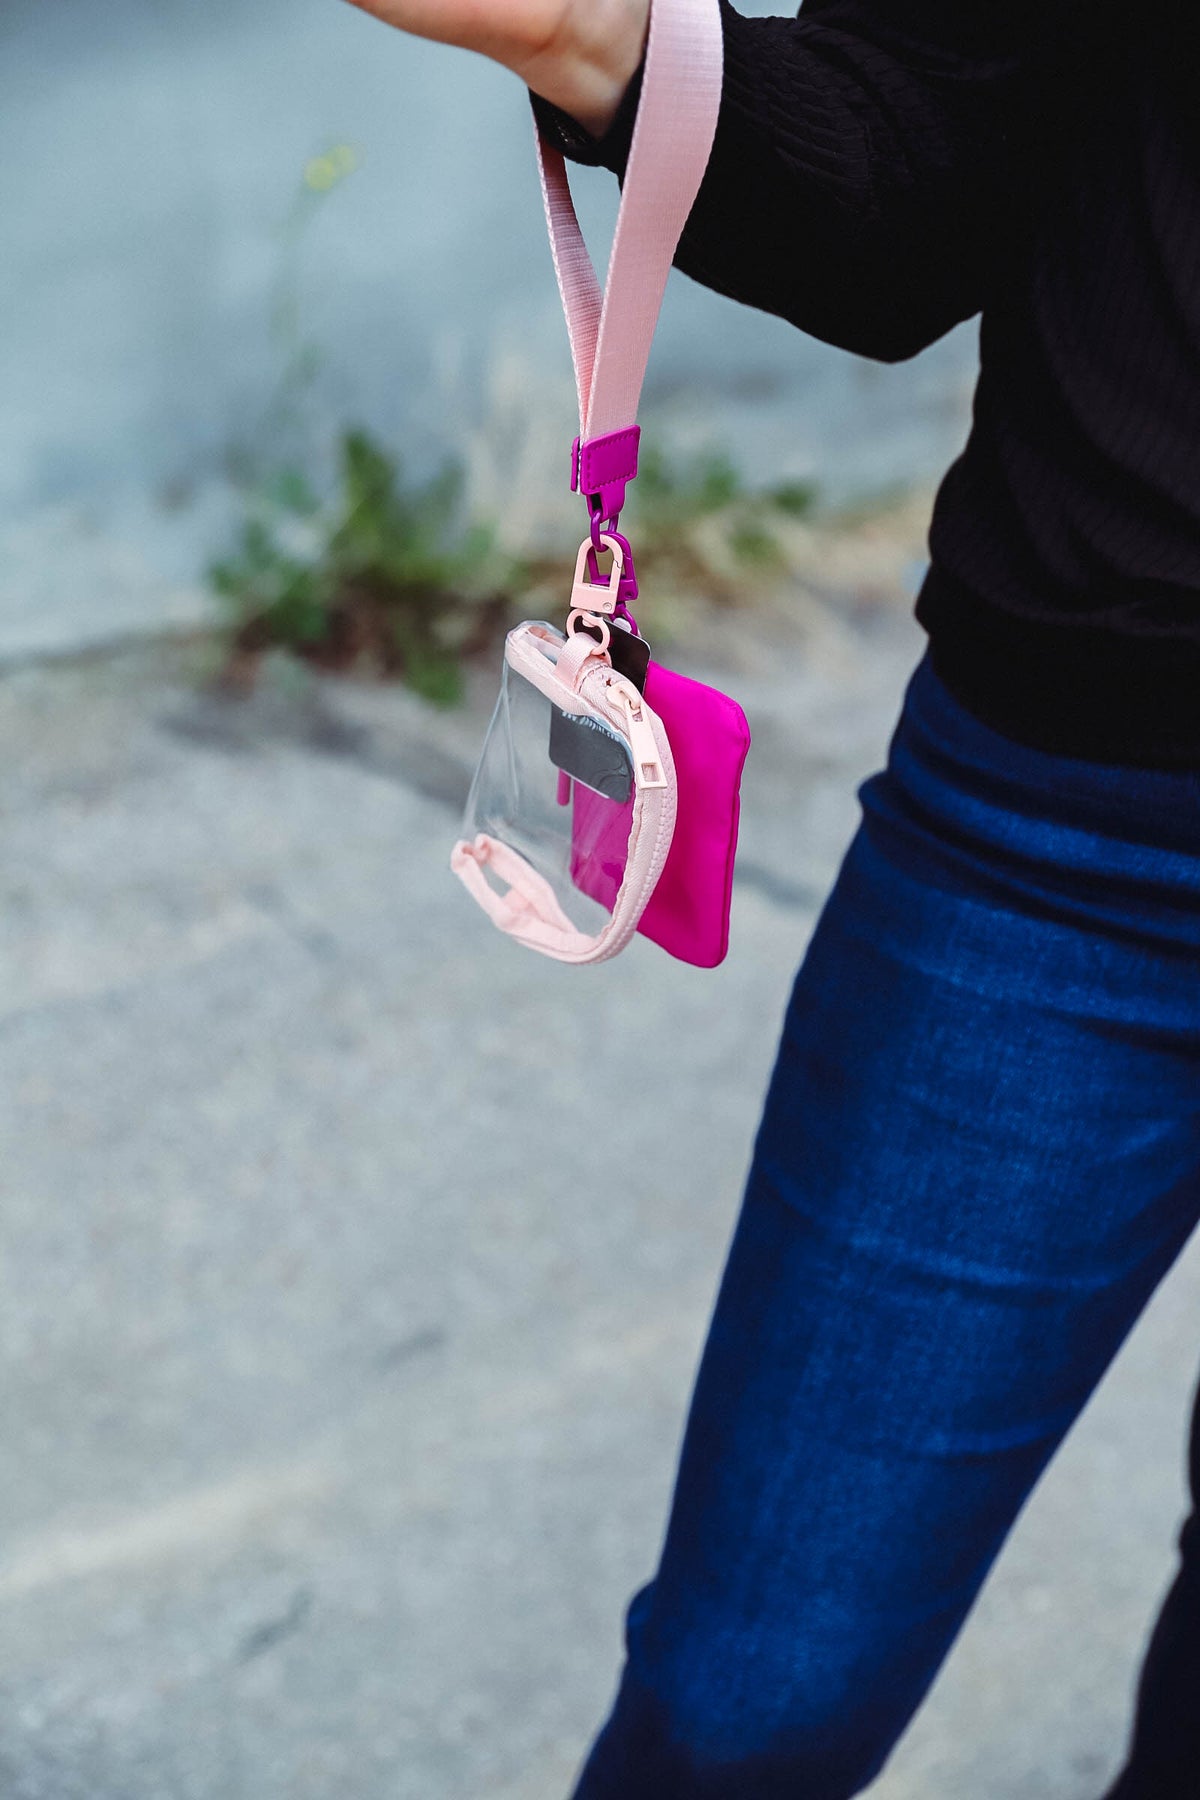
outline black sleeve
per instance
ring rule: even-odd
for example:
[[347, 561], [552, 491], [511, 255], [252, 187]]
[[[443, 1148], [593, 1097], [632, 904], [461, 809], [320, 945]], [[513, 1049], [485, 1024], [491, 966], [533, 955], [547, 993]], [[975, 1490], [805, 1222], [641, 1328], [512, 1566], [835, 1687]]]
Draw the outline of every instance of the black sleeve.
[[[684, 273], [734, 300], [777, 315], [828, 343], [886, 362], [910, 357], [982, 307], [988, 286], [1003, 271], [1007, 224], [1030, 172], [1025, 166], [1026, 73], [1063, 2], [1036, 0], [808, 0], [797, 17], [745, 18], [721, 0], [725, 40], [725, 75], [717, 135], [707, 172], [674, 261]], [[535, 115], [567, 157], [624, 173], [643, 71], [638, 68], [609, 131], [599, 140], [540, 96], [530, 94]]]

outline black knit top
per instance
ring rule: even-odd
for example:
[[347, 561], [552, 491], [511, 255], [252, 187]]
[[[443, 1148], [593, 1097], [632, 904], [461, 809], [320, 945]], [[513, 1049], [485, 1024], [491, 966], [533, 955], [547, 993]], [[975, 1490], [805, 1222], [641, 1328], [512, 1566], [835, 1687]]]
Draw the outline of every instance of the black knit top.
[[[943, 482], [933, 515], [930, 570], [916, 604], [938, 674], [971, 710], [1004, 734], [1065, 755], [1151, 766], [1200, 765], [1200, 9], [1193, 0], [1142, 0], [1137, 9], [1111, 0], [808, 0], [797, 18], [743, 18], [724, 0], [725, 85], [714, 154], [675, 260], [682, 271], [717, 292], [784, 318], [824, 341], [885, 362], [909, 358], [960, 321], [981, 312], [981, 370], [968, 445]], [[624, 172], [640, 86], [639, 69], [610, 130], [600, 141], [534, 94], [533, 109], [570, 158]]]

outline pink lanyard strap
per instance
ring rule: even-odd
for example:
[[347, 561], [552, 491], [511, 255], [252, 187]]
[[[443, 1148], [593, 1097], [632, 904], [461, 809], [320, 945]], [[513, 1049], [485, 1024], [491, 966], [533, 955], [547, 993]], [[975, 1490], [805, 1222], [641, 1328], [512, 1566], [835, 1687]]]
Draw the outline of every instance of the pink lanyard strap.
[[562, 152], [537, 132], [539, 170], [553, 258], [569, 334], [579, 400], [580, 434], [573, 448], [572, 486], [587, 495], [595, 546], [603, 523], [615, 530], [627, 483], [637, 472], [637, 412], [650, 351], [675, 251], [705, 173], [715, 135], [723, 81], [723, 43], [719, 0], [652, 0], [641, 91], [603, 295], [578, 221]]

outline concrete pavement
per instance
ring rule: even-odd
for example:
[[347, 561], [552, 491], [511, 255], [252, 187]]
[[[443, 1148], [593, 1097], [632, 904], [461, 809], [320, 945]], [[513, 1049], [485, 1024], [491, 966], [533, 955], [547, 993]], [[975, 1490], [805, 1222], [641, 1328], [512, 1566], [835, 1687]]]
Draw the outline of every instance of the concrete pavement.
[[[0, 1792], [24, 1800], [559, 1800], [609, 1697], [626, 1595], [652, 1568], [689, 1386], [792, 973], [855, 816], [854, 783], [880, 760], [919, 635], [886, 611], [853, 627], [818, 614], [782, 657], [742, 634], [737, 689], [756, 723], [732, 960], [701, 977], [639, 943], [617, 966], [571, 972], [506, 946], [480, 923], [444, 868], [474, 722], [426, 718], [408, 695], [274, 677], [248, 706], [204, 696], [195, 652], [145, 650], [119, 660], [12, 672], [0, 684], [0, 1095], [4, 1480], [0, 1492]], [[879, 1800], [1093, 1800], [1118, 1755], [1140, 1640], [1168, 1572], [1181, 1501], [1181, 1434], [1199, 1334], [1200, 1259], [1178, 1268], [1032, 1505], [927, 1710], [878, 1789]], [[597, 1071], [626, 1091], [621, 1190], [600, 1158], [565, 1186], [516, 1122], [588, 1108]]]

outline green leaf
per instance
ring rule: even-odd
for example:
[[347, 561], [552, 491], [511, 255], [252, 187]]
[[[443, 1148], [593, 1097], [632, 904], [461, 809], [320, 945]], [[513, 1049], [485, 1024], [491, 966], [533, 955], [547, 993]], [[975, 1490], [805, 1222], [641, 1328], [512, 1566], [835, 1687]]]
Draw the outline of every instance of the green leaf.
[[275, 472], [264, 485], [263, 493], [266, 500], [282, 511], [305, 518], [314, 516], [319, 510], [319, 503], [304, 472], [296, 467], [286, 466]]
[[406, 661], [404, 673], [405, 682], [414, 692], [439, 707], [448, 708], [458, 704], [463, 696], [463, 677], [457, 662], [451, 657], [428, 653], [412, 656]]
[[730, 548], [737, 559], [742, 562], [761, 566], [777, 561], [780, 554], [778, 542], [762, 525], [748, 518], [734, 528], [729, 537]]
[[765, 496], [776, 509], [792, 517], [801, 518], [811, 513], [815, 507], [818, 495], [814, 484], [801, 481], [791, 481], [770, 489]]
[[721, 452], [700, 458], [694, 476], [694, 503], [698, 510], [705, 513], [717, 510], [731, 503], [743, 491], [740, 475], [730, 459]]

